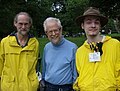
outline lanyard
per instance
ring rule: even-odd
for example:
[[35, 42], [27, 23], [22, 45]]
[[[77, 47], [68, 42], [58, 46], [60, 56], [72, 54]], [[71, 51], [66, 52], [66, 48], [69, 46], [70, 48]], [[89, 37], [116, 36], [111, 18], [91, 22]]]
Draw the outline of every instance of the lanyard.
[[101, 42], [97, 42], [99, 43], [94, 44], [96, 43], [91, 43], [89, 44], [91, 49], [92, 50], [96, 52], [100, 52], [100, 56], [101, 55], [103, 54], [102, 47], [103, 43]]

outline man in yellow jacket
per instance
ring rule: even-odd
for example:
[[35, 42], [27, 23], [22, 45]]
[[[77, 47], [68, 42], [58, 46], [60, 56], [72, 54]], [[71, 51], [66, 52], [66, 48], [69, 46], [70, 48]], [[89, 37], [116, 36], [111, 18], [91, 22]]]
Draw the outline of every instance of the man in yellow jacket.
[[107, 24], [108, 20], [106, 17], [101, 15], [99, 10], [95, 8], [91, 7], [87, 9], [82, 16], [77, 17], [76, 20], [77, 24], [85, 31], [87, 39], [82, 46], [77, 49], [76, 56], [76, 65], [78, 73], [78, 76], [74, 84], [74, 89], [82, 91], [120, 91], [120, 42], [117, 40], [108, 36], [100, 35], [100, 28]]
[[32, 20], [29, 14], [25, 12], [21, 12], [17, 14], [14, 19], [14, 26], [16, 27], [17, 31], [12, 33], [6, 37], [2, 39], [1, 43], [0, 54], [0, 65], [3, 67], [0, 67], [1, 86], [1, 90], [4, 91], [37, 91], [38, 85], [39, 84], [38, 79], [36, 73], [36, 65], [38, 57], [39, 48], [39, 44], [37, 40], [29, 31], [32, 24]]
[[[1, 46], [1, 41], [3, 37], [2, 34], [0, 34], [0, 46]], [[1, 91], [1, 79], [0, 79], [0, 91]], [[2, 69], [2, 64], [0, 63], [1, 65], [0, 65], [0, 69]], [[0, 73], [2, 73], [2, 72], [0, 72]], [[1, 70], [0, 70], [1, 71]], [[1, 74], [0, 74], [1, 75]]]

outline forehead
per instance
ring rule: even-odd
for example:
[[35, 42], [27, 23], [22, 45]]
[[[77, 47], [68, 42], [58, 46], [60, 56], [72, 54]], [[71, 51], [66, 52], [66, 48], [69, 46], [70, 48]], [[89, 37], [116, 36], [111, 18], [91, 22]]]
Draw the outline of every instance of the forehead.
[[51, 28], [59, 28], [58, 23], [55, 21], [48, 21], [46, 24], [46, 26], [48, 29]]
[[29, 16], [25, 15], [19, 15], [17, 18], [17, 22], [29, 22], [30, 20]]
[[84, 19], [84, 21], [93, 20], [101, 21], [99, 20], [101, 19], [97, 16], [86, 16]]

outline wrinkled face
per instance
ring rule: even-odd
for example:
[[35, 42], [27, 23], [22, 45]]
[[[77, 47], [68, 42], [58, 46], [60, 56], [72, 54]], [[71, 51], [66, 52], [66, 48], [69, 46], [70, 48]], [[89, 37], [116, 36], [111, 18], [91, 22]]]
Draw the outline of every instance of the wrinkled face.
[[81, 24], [82, 30], [83, 28], [86, 34], [86, 36], [97, 36], [98, 35], [101, 28], [100, 19], [99, 17], [93, 16], [87, 16], [86, 18], [85, 16], [84, 22]]
[[24, 36], [27, 35], [31, 26], [30, 20], [28, 16], [26, 15], [19, 15], [17, 19], [17, 22], [14, 22], [14, 25], [17, 29], [17, 31], [19, 34]]
[[47, 23], [46, 27], [47, 27], [45, 32], [48, 37], [49, 40], [54, 44], [59, 44], [60, 41], [62, 36], [62, 27], [61, 29], [59, 25], [58, 27], [58, 24], [54, 21], [49, 21], [51, 22]]

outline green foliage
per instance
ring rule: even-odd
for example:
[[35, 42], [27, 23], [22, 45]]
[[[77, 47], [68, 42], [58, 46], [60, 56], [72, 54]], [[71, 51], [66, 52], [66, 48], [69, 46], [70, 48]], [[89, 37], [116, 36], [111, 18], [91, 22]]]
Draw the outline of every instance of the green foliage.
[[120, 34], [116, 33], [118, 34], [114, 33], [116, 34], [109, 34], [109, 36], [114, 37], [120, 37]]
[[[86, 8], [89, 6], [94, 6], [100, 8], [103, 14], [107, 15], [110, 19], [111, 17], [110, 21], [106, 27], [114, 29], [115, 28], [114, 25], [113, 18], [114, 20], [117, 16], [119, 20], [120, 18], [120, 1], [118, 0], [83, 0], [9, 0], [0, 0], [0, 32], [6, 35], [10, 34], [11, 32], [15, 30], [14, 26], [13, 25], [13, 19], [16, 14], [21, 11], [25, 11], [29, 13], [33, 19], [33, 27], [32, 31], [37, 33], [34, 34], [40, 34], [38, 35], [39, 37], [41, 33], [42, 34], [44, 34], [43, 27], [43, 22], [46, 18], [50, 16], [54, 17], [58, 17], [61, 21], [63, 26], [64, 31], [70, 33], [76, 33], [81, 32], [81, 31], [77, 25], [76, 25], [75, 21], [76, 17], [83, 14], [85, 8]], [[59, 2], [64, 5], [64, 7], [63, 11], [58, 13], [56, 12], [51, 11], [51, 5], [55, 2]], [[118, 26], [120, 25], [119, 23]]]
[[120, 0], [90, 0], [89, 4], [92, 6], [99, 8], [100, 8], [100, 9], [105, 15], [110, 17], [114, 19], [115, 19], [116, 16], [120, 15], [120, 7], [119, 9], [120, 5]]

